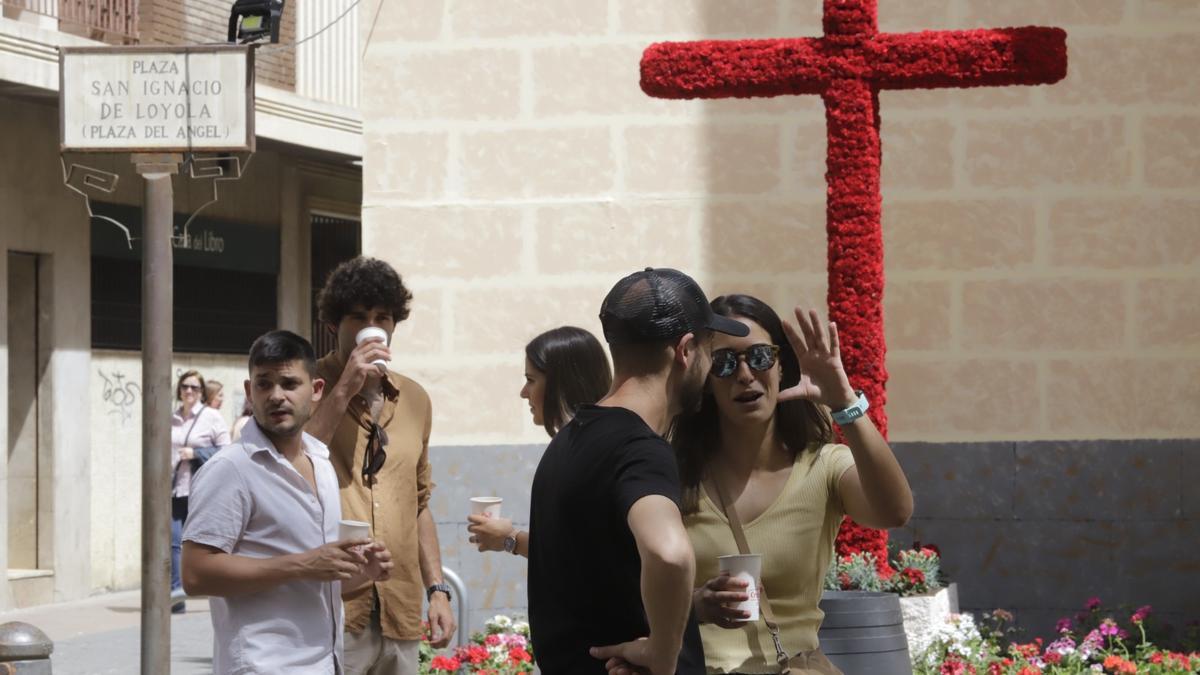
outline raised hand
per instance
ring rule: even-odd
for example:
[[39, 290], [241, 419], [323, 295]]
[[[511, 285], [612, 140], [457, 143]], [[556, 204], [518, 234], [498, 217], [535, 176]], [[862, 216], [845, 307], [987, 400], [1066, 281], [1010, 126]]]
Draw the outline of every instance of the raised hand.
[[798, 357], [801, 374], [800, 380], [796, 385], [781, 391], [778, 399], [782, 401], [802, 399], [825, 405], [834, 410], [841, 410], [853, 404], [858, 399], [845, 373], [840, 354], [836, 323], [823, 324], [815, 310], [806, 310], [798, 305], [794, 310], [798, 329], [789, 322], [782, 322], [789, 342]]
[[357, 345], [348, 358], [347, 363], [337, 385], [347, 387], [351, 396], [360, 392], [369, 378], [378, 378], [384, 375], [383, 369], [372, 362], [378, 360], [391, 361], [390, 349], [383, 341], [372, 339]]

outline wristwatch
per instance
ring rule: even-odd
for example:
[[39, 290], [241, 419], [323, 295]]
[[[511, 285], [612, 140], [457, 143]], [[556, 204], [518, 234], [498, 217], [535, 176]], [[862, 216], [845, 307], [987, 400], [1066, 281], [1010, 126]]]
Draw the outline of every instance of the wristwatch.
[[831, 412], [832, 419], [840, 426], [845, 426], [864, 416], [869, 407], [867, 398], [862, 390], [856, 390], [857, 401], [846, 408], [841, 410]]
[[450, 586], [444, 583], [436, 583], [426, 588], [427, 600], [430, 600], [433, 593], [438, 592], [442, 592], [446, 594], [448, 601], [452, 599], [452, 595]]
[[517, 539], [517, 533], [515, 530], [513, 533], [505, 537], [503, 541], [503, 547], [504, 551], [517, 555], [516, 547], [518, 542]]

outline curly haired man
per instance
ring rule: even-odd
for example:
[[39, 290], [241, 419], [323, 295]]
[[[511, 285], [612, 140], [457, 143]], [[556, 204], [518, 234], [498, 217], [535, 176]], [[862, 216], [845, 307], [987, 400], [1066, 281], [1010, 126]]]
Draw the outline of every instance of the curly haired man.
[[[375, 583], [345, 600], [345, 655], [347, 675], [393, 673], [416, 674], [423, 599], [428, 598], [431, 641], [436, 646], [447, 645], [456, 628], [450, 605], [450, 588], [444, 584], [435, 521], [428, 507], [433, 485], [428, 454], [432, 403], [423, 388], [411, 379], [388, 369], [391, 337], [396, 325], [407, 319], [412, 295], [389, 263], [364, 256], [342, 263], [330, 274], [318, 298], [319, 319], [336, 337], [336, 347], [318, 362], [318, 375], [331, 385], [305, 430], [328, 445], [340, 488], [343, 518], [370, 523], [372, 538], [387, 544], [396, 565], [388, 581]], [[373, 337], [358, 339], [365, 328], [375, 328]]]

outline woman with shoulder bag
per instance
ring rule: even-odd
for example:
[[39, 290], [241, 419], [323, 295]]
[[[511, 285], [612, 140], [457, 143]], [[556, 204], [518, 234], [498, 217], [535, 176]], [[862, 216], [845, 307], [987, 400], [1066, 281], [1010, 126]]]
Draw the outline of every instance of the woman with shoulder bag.
[[197, 370], [189, 370], [180, 376], [176, 390], [176, 400], [181, 404], [172, 417], [172, 525], [171, 586], [172, 614], [185, 612], [185, 594], [181, 584], [180, 565], [183, 525], [188, 513], [188, 501], [192, 476], [202, 462], [213, 454], [212, 448], [227, 445], [232, 441], [225, 420], [216, 409], [207, 406], [205, 381]]
[[[783, 323], [768, 305], [749, 295], [728, 295], [711, 302], [715, 313], [745, 322], [751, 330], [746, 338], [713, 335], [712, 366], [700, 410], [678, 418], [670, 436], [680, 462], [684, 518], [696, 555], [697, 585], [692, 601], [701, 629], [709, 673], [777, 673], [834, 675], [841, 672], [820, 652], [817, 634], [824, 615], [818, 607], [838, 528], [846, 514], [862, 525], [884, 528], [903, 525], [912, 513], [912, 495], [906, 479], [888, 444], [865, 414], [866, 400], [852, 388], [842, 366], [835, 324], [822, 325], [815, 311], [795, 311], [798, 328]], [[718, 555], [756, 553], [763, 558], [758, 602], [762, 619], [751, 623], [736, 604], [749, 598], [745, 582], [718, 572]], [[841, 428], [847, 444], [834, 444], [829, 410]]]

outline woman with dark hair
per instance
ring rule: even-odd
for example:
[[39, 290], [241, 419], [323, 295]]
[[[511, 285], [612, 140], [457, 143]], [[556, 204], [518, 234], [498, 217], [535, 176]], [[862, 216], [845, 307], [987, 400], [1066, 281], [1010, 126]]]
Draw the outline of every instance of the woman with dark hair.
[[232, 441], [224, 419], [216, 409], [207, 406], [206, 382], [197, 370], [188, 370], [180, 376], [176, 389], [176, 399], [180, 404], [172, 417], [172, 530], [171, 583], [172, 613], [180, 613], [185, 610], [184, 597], [180, 573], [181, 539], [183, 525], [188, 513], [188, 502], [192, 476], [202, 458], [197, 451], [228, 445]]
[[544, 427], [551, 438], [570, 420], [580, 405], [594, 403], [607, 393], [611, 385], [612, 377], [608, 359], [599, 341], [589, 331], [571, 326], [564, 326], [541, 333], [526, 345], [525, 381], [519, 396], [529, 401], [533, 422]]
[[[795, 310], [798, 328], [784, 323], [768, 305], [748, 295], [727, 295], [711, 301], [714, 312], [744, 322], [751, 331], [743, 338], [714, 333], [711, 369], [700, 409], [678, 417], [670, 435], [677, 452], [683, 486], [682, 510], [696, 556], [697, 584], [692, 601], [702, 632], [706, 662], [712, 673], [778, 673], [776, 640], [764, 621], [750, 622], [736, 604], [750, 598], [746, 583], [719, 571], [718, 556], [740, 553], [733, 528], [742, 529], [749, 552], [762, 556], [760, 607], [769, 604], [785, 656], [792, 659], [792, 674], [840, 672], [820, 653], [817, 634], [823, 615], [818, 606], [840, 523], [846, 514], [861, 524], [882, 528], [903, 525], [912, 513], [912, 496], [906, 478], [887, 443], [866, 415], [866, 399], [852, 388], [841, 362], [836, 325], [821, 323], [815, 311]], [[846, 445], [834, 444], [830, 410], [846, 441]]]
[[[551, 438], [570, 421], [579, 406], [596, 402], [607, 394], [612, 382], [612, 373], [606, 353], [597, 338], [584, 329], [564, 325], [542, 333], [529, 342], [525, 349], [525, 383], [520, 392], [521, 398], [528, 400], [533, 422], [544, 427]], [[505, 551], [524, 556], [528, 555], [528, 532], [515, 530], [510, 519], [470, 515], [470, 542], [477, 544], [480, 551]]]

